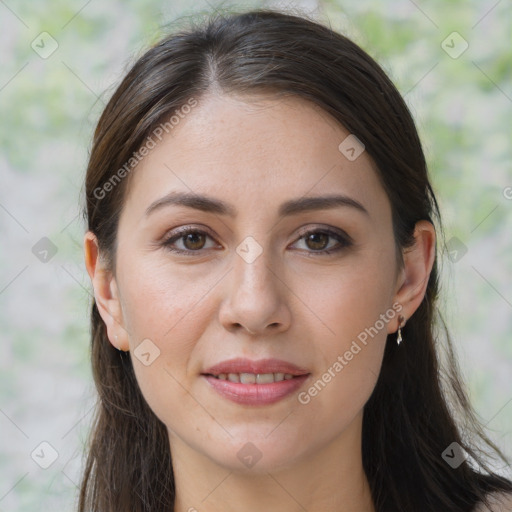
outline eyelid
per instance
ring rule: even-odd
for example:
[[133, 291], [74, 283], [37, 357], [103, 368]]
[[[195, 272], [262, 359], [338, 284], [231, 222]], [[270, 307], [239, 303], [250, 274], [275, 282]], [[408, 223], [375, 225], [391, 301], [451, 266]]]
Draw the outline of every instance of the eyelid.
[[327, 226], [323, 227], [318, 226], [305, 228], [300, 231], [299, 236], [292, 245], [304, 239], [307, 235], [319, 233], [325, 234], [329, 237], [336, 240], [337, 244], [333, 247], [327, 249], [317, 250], [302, 250], [309, 257], [322, 256], [326, 256], [348, 249], [354, 245], [354, 240], [344, 230]]
[[180, 254], [198, 254], [204, 251], [204, 249], [194, 251], [194, 250], [177, 249], [171, 248], [171, 245], [178, 241], [188, 234], [191, 233], [199, 234], [208, 237], [218, 244], [209, 229], [204, 226], [199, 227], [196, 225], [185, 225], [177, 228], [165, 234], [162, 238], [162, 245], [172, 252]]
[[320, 232], [344, 238], [347, 242], [352, 244], [355, 243], [353, 238], [343, 229], [328, 226], [317, 225], [313, 227], [305, 227], [300, 229], [298, 239], [299, 239], [310, 233]]

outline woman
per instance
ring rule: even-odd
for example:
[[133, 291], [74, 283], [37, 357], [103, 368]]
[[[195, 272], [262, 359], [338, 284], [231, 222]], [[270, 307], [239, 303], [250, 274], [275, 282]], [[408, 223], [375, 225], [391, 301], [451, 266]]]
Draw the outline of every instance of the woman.
[[85, 259], [96, 297], [92, 310], [92, 362], [100, 400], [80, 496], [80, 511], [217, 511], [244, 510], [382, 512], [511, 511], [512, 483], [491, 471], [479, 451], [479, 440], [503, 457], [478, 428], [451, 357], [446, 386], [441, 384], [436, 347], [438, 277], [435, 222], [441, 223], [417, 132], [404, 101], [380, 67], [353, 42], [310, 20], [271, 11], [253, 11], [244, 14], [212, 17], [206, 24], [163, 39], [138, 60], [115, 92], [97, 126], [86, 178], [86, 214]]

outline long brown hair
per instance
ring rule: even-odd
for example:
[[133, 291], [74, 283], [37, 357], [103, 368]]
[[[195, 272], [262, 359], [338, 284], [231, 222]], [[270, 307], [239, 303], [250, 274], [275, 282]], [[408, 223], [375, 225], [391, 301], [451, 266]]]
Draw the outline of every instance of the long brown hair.
[[[125, 167], [156, 127], [194, 98], [198, 99], [214, 86], [223, 92], [289, 94], [309, 100], [329, 113], [362, 141], [378, 169], [378, 174], [392, 205], [393, 230], [398, 254], [412, 244], [415, 222], [426, 219], [442, 229], [438, 206], [430, 184], [425, 160], [414, 122], [402, 97], [378, 64], [351, 40], [307, 18], [268, 10], [259, 10], [239, 14], [217, 15], [159, 41], [135, 63], [109, 101], [97, 125], [87, 171], [85, 215], [88, 229], [96, 234], [101, 251], [115, 273], [116, 232], [131, 168]], [[512, 484], [490, 470], [479, 448], [484, 447], [507, 461], [481, 430], [463, 390], [448, 334], [446, 338], [446, 364], [442, 368], [439, 362], [437, 331], [447, 331], [436, 307], [439, 268], [435, 262], [423, 302], [402, 331], [407, 342], [398, 350], [393, 336], [389, 336], [378, 382], [364, 410], [362, 456], [377, 512], [467, 512], [491, 490], [512, 490]], [[79, 512], [172, 511], [175, 495], [170, 448], [166, 428], [147, 405], [138, 386], [129, 354], [118, 352], [107, 339], [105, 326], [94, 303], [91, 316], [92, 367], [99, 398], [80, 495]], [[473, 458], [454, 469], [446, 463], [441, 454], [453, 443], [457, 443]]]

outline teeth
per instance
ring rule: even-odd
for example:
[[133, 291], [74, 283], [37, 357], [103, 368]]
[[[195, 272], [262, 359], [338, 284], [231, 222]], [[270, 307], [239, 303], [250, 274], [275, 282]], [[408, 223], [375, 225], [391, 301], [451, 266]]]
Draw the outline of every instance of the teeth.
[[256, 377], [258, 377], [254, 374], [248, 373], [241, 373], [240, 376], [240, 383], [247, 384], [252, 384], [256, 383]]
[[266, 374], [258, 374], [255, 379], [258, 384], [265, 384], [274, 382], [278, 379], [276, 378], [277, 374], [268, 373]]
[[219, 374], [215, 377], [221, 380], [227, 380], [233, 382], [245, 384], [267, 384], [275, 382], [279, 382], [285, 380], [289, 380], [295, 377], [291, 374], [283, 373], [267, 373], [263, 374], [243, 373], [230, 373], [228, 374], [224, 373]]

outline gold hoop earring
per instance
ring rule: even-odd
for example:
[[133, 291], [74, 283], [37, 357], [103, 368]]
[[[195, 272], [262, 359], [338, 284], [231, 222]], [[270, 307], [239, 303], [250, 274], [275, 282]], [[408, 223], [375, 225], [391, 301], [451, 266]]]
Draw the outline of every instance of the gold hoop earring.
[[399, 322], [397, 334], [397, 345], [401, 345], [399, 344], [403, 341], [402, 337], [401, 328], [405, 326], [405, 318], [403, 315], [399, 315], [399, 319], [398, 317]]

